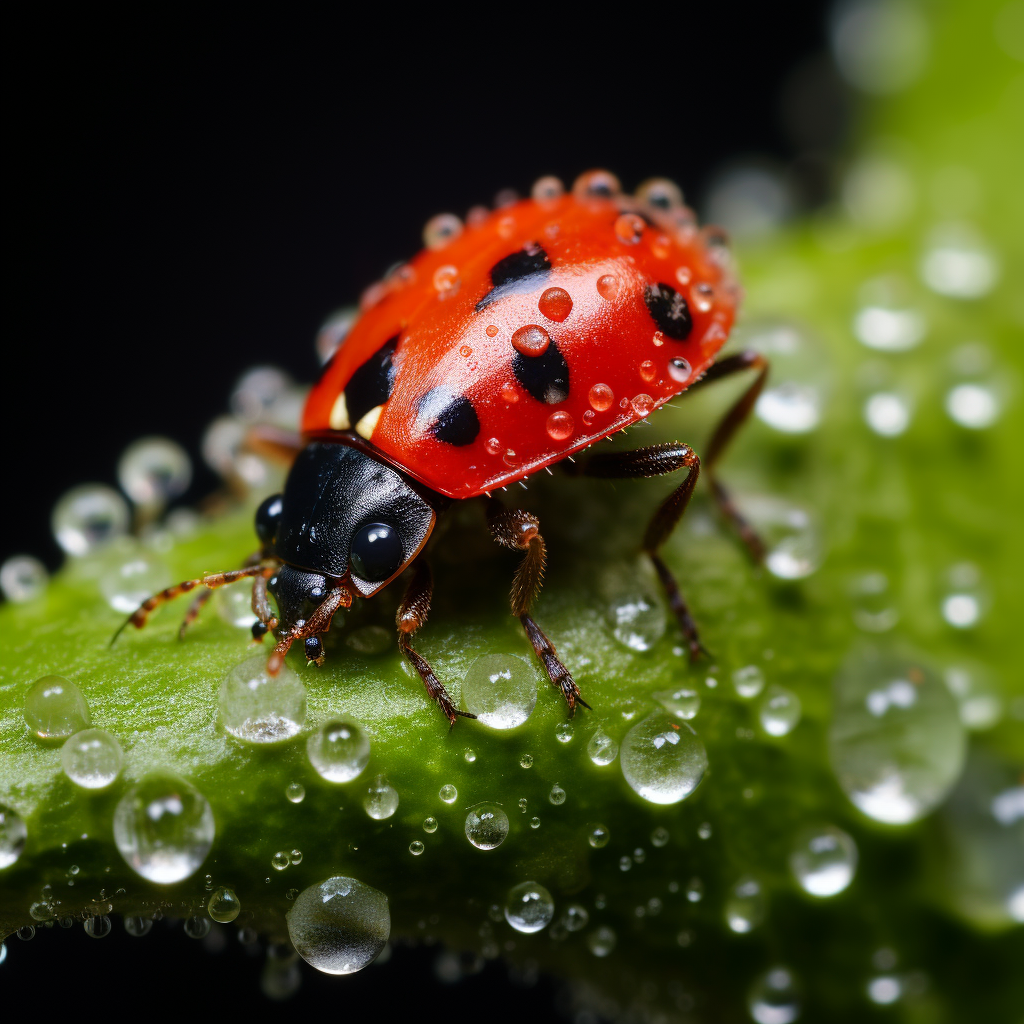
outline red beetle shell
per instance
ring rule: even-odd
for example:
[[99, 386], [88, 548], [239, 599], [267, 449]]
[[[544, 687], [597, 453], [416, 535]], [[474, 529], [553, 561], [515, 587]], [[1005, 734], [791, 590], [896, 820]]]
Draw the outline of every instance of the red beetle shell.
[[[307, 436], [354, 429], [409, 475], [442, 494], [461, 500], [510, 484], [642, 418], [693, 383], [712, 363], [731, 330], [739, 295], [714, 232], [699, 232], [688, 209], [658, 210], [626, 196], [598, 197], [567, 194], [548, 200], [524, 200], [473, 221], [443, 247], [424, 250], [364, 296], [364, 310], [308, 397], [302, 427]], [[677, 315], [662, 331], [655, 313]], [[692, 326], [682, 339], [680, 326], [688, 313]]]

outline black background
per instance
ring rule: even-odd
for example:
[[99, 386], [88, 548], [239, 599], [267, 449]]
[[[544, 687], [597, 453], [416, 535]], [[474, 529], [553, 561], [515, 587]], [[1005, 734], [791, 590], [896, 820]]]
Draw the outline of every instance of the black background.
[[[808, 154], [841, 140], [841, 108], [831, 107], [817, 131], [793, 129], [793, 88], [825, 60], [827, 7], [804, 0], [786, 5], [674, 6], [670, 11], [642, 10], [628, 20], [587, 7], [566, 16], [534, 8], [500, 11], [498, 20], [456, 24], [455, 8], [439, 9], [430, 22], [408, 26], [396, 8], [349, 10], [347, 25], [247, 13], [235, 24], [134, 22], [125, 14], [41, 21], [11, 35], [8, 54], [17, 72], [7, 98], [7, 321], [3, 363], [6, 479], [0, 557], [28, 551], [55, 567], [61, 559], [49, 531], [50, 508], [63, 491], [86, 480], [114, 484], [117, 454], [139, 435], [166, 434], [186, 445], [198, 468], [188, 504], [217, 483], [199, 461], [198, 440], [211, 419], [226, 411], [230, 386], [251, 365], [274, 363], [306, 382], [318, 372], [312, 339], [327, 313], [352, 301], [393, 262], [418, 250], [423, 222], [443, 209], [460, 213], [509, 186], [525, 193], [542, 173], [572, 179], [590, 166], [609, 167], [630, 190], [650, 175], [674, 177], [697, 207], [714, 172], [743, 157], [766, 157], [797, 176], [810, 203], [820, 198], [822, 160]], [[144, 940], [129, 939], [118, 922], [102, 943], [54, 929], [25, 946], [12, 937], [2, 974], [5, 1000], [17, 989], [37, 995], [59, 975], [67, 994], [114, 986], [121, 1006], [146, 1006], [186, 975], [196, 990], [228, 989], [224, 1007], [240, 1011], [262, 1002], [255, 963], [234, 941], [216, 958], [164, 923]], [[294, 1006], [329, 998], [350, 1009], [381, 1010], [386, 990], [401, 978], [411, 1015], [438, 1009], [458, 1018], [485, 994], [493, 1021], [552, 1006], [551, 987], [510, 988], [499, 964], [456, 989], [431, 987], [434, 952], [400, 950], [391, 964], [346, 982], [307, 975]], [[815, 106], [825, 77], [795, 102]]]

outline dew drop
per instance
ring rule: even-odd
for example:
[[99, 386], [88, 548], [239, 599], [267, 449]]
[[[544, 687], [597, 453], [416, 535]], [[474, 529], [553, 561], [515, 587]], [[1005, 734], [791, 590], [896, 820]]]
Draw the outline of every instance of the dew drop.
[[592, 848], [599, 849], [607, 846], [610, 839], [610, 832], [608, 828], [602, 824], [592, 824], [588, 830], [588, 843]]
[[370, 740], [362, 726], [347, 718], [337, 718], [325, 723], [308, 738], [307, 745], [307, 754], [310, 762], [319, 775], [329, 782], [342, 783], [355, 779], [365, 768], [370, 756]]
[[45, 676], [34, 682], [25, 695], [24, 717], [30, 732], [40, 739], [64, 739], [88, 727], [91, 721], [89, 709], [83, 694], [75, 684], [58, 676]]
[[555, 737], [559, 743], [566, 744], [570, 742], [574, 735], [574, 729], [572, 723], [567, 721], [563, 721], [556, 726], [555, 733]]
[[847, 888], [854, 877], [858, 860], [858, 851], [854, 840], [844, 831], [833, 825], [807, 827], [797, 835], [789, 860], [791, 871], [803, 890], [813, 896], [823, 898], [834, 896]]
[[521, 933], [528, 934], [538, 932], [547, 926], [553, 918], [554, 910], [554, 902], [550, 893], [542, 884], [532, 881], [526, 881], [512, 888], [507, 895], [504, 907], [504, 916], [513, 929]]
[[941, 611], [943, 619], [951, 626], [957, 629], [968, 629], [976, 626], [985, 611], [986, 596], [981, 585], [981, 576], [976, 566], [968, 562], [961, 562], [951, 567], [946, 575], [946, 584], [949, 589], [941, 600]]
[[437, 831], [438, 825], [437, 819], [431, 816], [424, 819], [422, 827], [427, 834], [432, 834]]
[[551, 202], [564, 196], [564, 186], [561, 180], [554, 176], [543, 176], [534, 183], [531, 190], [531, 198], [540, 203]]
[[118, 492], [99, 484], [85, 484], [68, 491], [55, 505], [51, 518], [51, 528], [62, 549], [72, 556], [84, 556], [104, 546], [127, 532], [130, 520], [128, 505]]
[[944, 673], [944, 682], [957, 703], [961, 721], [968, 730], [981, 731], [991, 728], [999, 722], [1003, 714], [1003, 700], [996, 684], [987, 670], [980, 666], [958, 664], [947, 667]]
[[285, 790], [286, 798], [291, 802], [297, 804], [302, 802], [305, 797], [305, 788], [301, 783], [293, 782], [288, 784]]
[[906, 285], [897, 278], [886, 277], [869, 281], [862, 290], [860, 307], [855, 315], [852, 331], [861, 343], [872, 349], [889, 352], [901, 352], [916, 347], [924, 338], [927, 332], [927, 323], [923, 314], [911, 304]]
[[15, 555], [4, 561], [0, 568], [0, 590], [7, 601], [18, 604], [30, 602], [43, 594], [49, 577], [45, 567], [38, 559], [28, 555]]
[[620, 288], [620, 281], [615, 275], [607, 274], [601, 276], [596, 283], [596, 288], [599, 295], [604, 299], [608, 301], [613, 301], [617, 298]]
[[423, 243], [426, 248], [435, 251], [443, 248], [461, 234], [463, 230], [463, 224], [459, 217], [450, 213], [441, 213], [430, 219], [426, 224], [423, 230]]
[[687, 688], [682, 688], [675, 690], [657, 691], [651, 695], [670, 714], [680, 719], [687, 720], [693, 719], [699, 711], [701, 703], [701, 697], [697, 691]]
[[777, 685], [771, 685], [760, 701], [758, 713], [762, 728], [769, 735], [775, 737], [785, 736], [794, 729], [800, 720], [802, 712], [801, 700], [794, 692]]
[[541, 821], [539, 817], [534, 816], [529, 820], [529, 824], [532, 829], [536, 829], [540, 827]]
[[567, 291], [559, 287], [553, 287], [545, 290], [538, 301], [538, 308], [542, 315], [553, 322], [564, 322], [570, 314], [573, 308], [573, 300]]
[[109, 916], [105, 915], [100, 915], [88, 918], [84, 923], [84, 931], [92, 938], [103, 938], [110, 934], [112, 926]]
[[898, 1001], [903, 994], [903, 985], [901, 979], [893, 975], [879, 975], [870, 979], [867, 985], [867, 994], [870, 1001], [878, 1005], [890, 1005]]
[[257, 654], [234, 666], [224, 677], [220, 685], [218, 706], [220, 723], [226, 731], [239, 740], [255, 744], [277, 743], [295, 736], [301, 729], [306, 717], [306, 691], [298, 676], [284, 663], [277, 676], [271, 676], [267, 670], [267, 660], [265, 654]]
[[751, 1018], [758, 1024], [791, 1024], [799, 1018], [801, 1011], [801, 1004], [796, 984], [790, 971], [786, 967], [776, 966], [758, 976], [751, 987], [747, 1003]]
[[740, 697], [747, 699], [755, 697], [761, 693], [765, 682], [762, 670], [757, 665], [749, 665], [733, 671], [732, 679], [735, 690]]
[[131, 916], [124, 918], [124, 930], [131, 936], [136, 937], [142, 937], [148, 934], [152, 929], [154, 923], [152, 919], [146, 918], [139, 916]]
[[933, 292], [952, 298], [966, 300], [978, 299], [992, 291], [1000, 277], [1001, 269], [997, 254], [970, 228], [964, 225], [944, 225], [933, 232], [919, 265], [920, 278]]
[[159, 437], [148, 437], [136, 441], [125, 450], [118, 463], [117, 470], [118, 480], [123, 490], [135, 504], [145, 509], [158, 510], [187, 490], [192, 478], [192, 466], [187, 452], [177, 443], [167, 438]]
[[616, 944], [616, 934], [613, 929], [608, 926], [600, 926], [587, 935], [587, 947], [593, 955], [600, 958], [606, 957], [613, 951]]
[[630, 403], [636, 415], [642, 418], [648, 417], [655, 410], [655, 400], [648, 394], [642, 393], [635, 396]]
[[391, 922], [388, 900], [385, 894], [353, 878], [341, 876], [335, 876], [302, 891], [287, 912], [286, 917], [289, 938], [293, 947], [304, 960], [317, 970], [330, 975], [352, 974], [369, 965], [383, 950], [390, 934]]
[[633, 245], [639, 243], [643, 236], [645, 225], [644, 219], [634, 213], [624, 213], [617, 218], [614, 224], [614, 231], [617, 238], [622, 244]]
[[633, 860], [628, 855], [624, 855], [619, 858], [619, 865], [620, 871], [625, 872], [630, 871], [633, 865]]
[[833, 718], [829, 736], [830, 762], [840, 785], [852, 802], [870, 818], [892, 825], [908, 824], [924, 816], [943, 799], [961, 772], [966, 743], [956, 704], [941, 680], [916, 658], [897, 649], [884, 649], [863, 643], [848, 655], [833, 685]]
[[271, 866], [276, 870], [281, 871], [286, 869], [290, 864], [290, 859], [289, 854], [285, 851], [278, 851], [271, 857]]
[[120, 773], [123, 763], [122, 750], [116, 738], [104, 730], [90, 728], [78, 732], [65, 741], [61, 751], [61, 759], [64, 772], [73, 783], [85, 789], [99, 790], [111, 785]]
[[820, 533], [816, 520], [806, 509], [773, 496], [741, 496], [737, 500], [742, 515], [758, 532], [767, 546], [765, 564], [769, 572], [777, 578], [788, 580], [804, 579], [818, 570], [823, 556]]
[[561, 786], [556, 783], [551, 788], [548, 798], [550, 803], [557, 806], [563, 804], [566, 799], [566, 792]]
[[651, 382], [656, 375], [656, 368], [654, 362], [650, 360], [644, 360], [639, 365], [638, 370], [639, 374], [645, 382]]
[[538, 357], [544, 354], [550, 345], [550, 337], [543, 327], [536, 325], [525, 325], [514, 332], [511, 338], [511, 344], [522, 356], [533, 358]]
[[188, 937], [196, 940], [200, 940], [206, 937], [210, 932], [212, 926], [210, 921], [207, 917], [199, 915], [193, 915], [186, 919], [184, 923], [184, 932]]
[[498, 847], [507, 837], [509, 830], [509, 820], [503, 809], [498, 804], [483, 802], [470, 808], [465, 819], [465, 835], [471, 844], [480, 850], [492, 850]]
[[155, 772], [145, 776], [121, 798], [114, 812], [113, 827], [115, 844], [128, 866], [144, 878], [158, 884], [169, 884], [189, 878], [203, 863], [213, 843], [215, 832], [215, 823], [210, 805], [202, 793], [187, 781], [168, 772]]
[[587, 753], [592, 763], [602, 767], [612, 763], [618, 755], [619, 746], [615, 740], [599, 729], [591, 737], [587, 746]]
[[821, 397], [818, 389], [812, 386], [798, 384], [792, 381], [784, 381], [767, 389], [760, 395], [755, 406], [755, 412], [759, 419], [780, 432], [790, 434], [802, 434], [814, 430], [821, 420]]
[[207, 909], [210, 917], [214, 921], [221, 924], [227, 924], [233, 922], [238, 916], [241, 909], [241, 903], [234, 891], [230, 888], [221, 886], [212, 892], [207, 905]]
[[486, 327], [485, 332], [488, 337], [492, 338], [496, 336], [499, 332], [499, 328], [495, 325], [491, 324]]
[[546, 426], [546, 432], [551, 439], [559, 442], [564, 441], [572, 437], [575, 427], [572, 415], [564, 410], [556, 410], [547, 417]]
[[414, 856], [419, 856], [425, 851], [425, 846], [423, 842], [419, 840], [413, 840], [409, 845], [409, 852]]
[[662, 178], [653, 178], [645, 181], [636, 189], [636, 198], [643, 202], [645, 202], [659, 210], [668, 211], [677, 209], [683, 205], [683, 194], [678, 185], [668, 179]]
[[704, 822], [698, 827], [697, 832], [699, 839], [706, 840], [712, 836], [713, 832], [711, 824], [707, 822]]
[[883, 437], [895, 437], [904, 433], [910, 424], [911, 416], [911, 408], [907, 398], [895, 392], [876, 392], [868, 397], [863, 408], [863, 414], [865, 421], [872, 431]]
[[692, 366], [687, 360], [681, 357], [675, 357], [669, 361], [668, 368], [668, 373], [672, 380], [678, 383], [686, 383], [690, 378], [692, 374]]
[[893, 628], [899, 620], [899, 612], [892, 604], [888, 577], [882, 572], [873, 570], [857, 575], [850, 583], [850, 593], [854, 603], [853, 618], [858, 628], [866, 632], [877, 633], [885, 632]]
[[458, 792], [455, 786], [451, 784], [444, 784], [439, 791], [439, 798], [445, 803], [451, 805], [457, 798]]
[[572, 187], [573, 195], [578, 199], [607, 199], [615, 197], [621, 193], [621, 185], [618, 178], [608, 170], [596, 169], [584, 173], [577, 177]]
[[751, 876], [745, 876], [739, 880], [733, 888], [726, 903], [725, 914], [727, 926], [735, 933], [742, 934], [750, 932], [763, 921], [766, 911], [766, 902], [761, 884]]
[[534, 759], [532, 755], [527, 752], [520, 757], [520, 766], [525, 769], [529, 769], [534, 764]]
[[453, 265], [442, 265], [435, 270], [432, 280], [433, 286], [439, 297], [443, 299], [458, 292], [460, 284], [458, 269]]
[[27, 838], [27, 828], [21, 816], [11, 807], [0, 803], [0, 871], [15, 863], [23, 851]]
[[241, 629], [250, 630], [257, 619], [251, 608], [251, 589], [243, 586], [227, 586], [218, 589], [213, 598], [218, 614], [222, 620], [233, 626]]
[[679, 721], [662, 711], [653, 713], [631, 728], [622, 742], [620, 761], [623, 774], [630, 787], [644, 799], [657, 804], [674, 804], [684, 799], [699, 785], [707, 766], [707, 756], [703, 745], [689, 723]]
[[601, 592], [607, 602], [606, 617], [616, 640], [625, 647], [636, 652], [650, 651], [664, 635], [667, 623], [666, 612], [653, 580], [645, 569], [633, 571], [633, 566], [620, 566], [607, 571], [601, 579]]
[[362, 802], [365, 811], [370, 818], [376, 820], [385, 820], [395, 814], [399, 804], [399, 794], [383, 775], [378, 775], [369, 786]]
[[504, 464], [510, 468], [515, 468], [519, 463], [519, 457], [514, 449], [508, 448], [502, 457]]
[[168, 567], [158, 558], [145, 552], [135, 552], [121, 562], [112, 566], [101, 575], [99, 582], [100, 590], [111, 608], [123, 614], [131, 614], [151, 595], [159, 592], [171, 583]]
[[492, 437], [485, 442], [485, 448], [488, 453], [493, 456], [501, 454], [503, 450], [503, 447], [499, 439]]
[[600, 412], [606, 411], [611, 407], [614, 402], [614, 393], [608, 385], [601, 383], [597, 383], [590, 388], [588, 398], [590, 404], [593, 410]]
[[315, 343], [315, 349], [321, 365], [325, 365], [335, 353], [347, 336], [359, 315], [359, 309], [350, 306], [341, 309], [332, 314], [323, 324], [318, 332]]

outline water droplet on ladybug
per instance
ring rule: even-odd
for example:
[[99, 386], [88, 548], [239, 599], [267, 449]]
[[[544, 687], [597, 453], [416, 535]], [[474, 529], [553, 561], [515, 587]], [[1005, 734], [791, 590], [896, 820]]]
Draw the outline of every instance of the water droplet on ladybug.
[[614, 230], [618, 240], [625, 244], [634, 245], [642, 239], [645, 223], [642, 218], [635, 214], [629, 213], [624, 213], [617, 218], [614, 225]]
[[576, 179], [573, 186], [573, 192], [576, 197], [582, 199], [600, 199], [611, 198], [621, 193], [621, 185], [617, 177], [609, 171], [599, 169], [586, 172]]
[[520, 328], [512, 335], [511, 342], [513, 347], [521, 354], [528, 357], [537, 357], [543, 355], [550, 343], [550, 337], [542, 327], [535, 325], [527, 325]]
[[626, 398], [621, 398], [618, 404], [620, 409], [624, 411], [630, 408], [630, 400]]
[[651, 251], [654, 256], [659, 259], [667, 259], [671, 252], [671, 240], [665, 234], [660, 234], [651, 241]]
[[551, 202], [561, 197], [564, 193], [564, 186], [561, 180], [554, 176], [545, 176], [538, 179], [534, 184], [531, 191], [532, 198], [538, 202]]
[[358, 304], [360, 312], [364, 312], [376, 306], [388, 294], [388, 286], [381, 280], [370, 285], [361, 293]]
[[433, 287], [438, 292], [441, 297], [446, 297], [458, 290], [460, 282], [457, 268], [451, 265], [443, 265], [436, 270], [433, 276]]
[[500, 454], [502, 447], [501, 443], [498, 438], [492, 437], [485, 442], [485, 448], [489, 455], [496, 455]]
[[684, 265], [680, 265], [676, 270], [675, 275], [679, 284], [684, 285], [688, 285], [692, 279], [692, 272], [690, 268]]
[[591, 386], [588, 397], [591, 408], [599, 412], [607, 411], [612, 405], [614, 401], [614, 394], [611, 388], [607, 384], [601, 383]]
[[636, 197], [656, 209], [668, 211], [681, 207], [683, 203], [683, 195], [678, 185], [666, 178], [653, 178], [645, 181], [636, 189]]
[[655, 364], [650, 360], [645, 360], [639, 364], [639, 371], [640, 375], [647, 383], [654, 379], [656, 372]]
[[587, 426], [591, 426], [596, 418], [596, 414], [593, 410], [587, 409], [582, 416], [583, 423]]
[[599, 295], [603, 298], [609, 301], [613, 301], [618, 295], [620, 287], [620, 282], [616, 276], [608, 274], [609, 275], [602, 275], [598, 280], [596, 285]]
[[443, 248], [462, 233], [463, 227], [462, 221], [455, 215], [450, 213], [441, 213], [430, 219], [425, 226], [423, 232], [423, 242], [427, 249], [436, 250]]
[[703, 313], [711, 311], [713, 303], [713, 290], [712, 286], [703, 282], [696, 285], [691, 292], [691, 303], [696, 310]]
[[660, 331], [656, 331], [652, 336], [652, 342], [656, 347], [660, 347], [664, 345], [664, 334]]
[[467, 345], [462, 345], [459, 351], [461, 356], [465, 358], [469, 357], [472, 353], [471, 347]]
[[540, 297], [538, 304], [538, 309], [547, 319], [557, 322], [563, 322], [571, 313], [573, 306], [572, 299], [568, 292], [558, 287], [553, 287], [545, 290]]
[[516, 452], [512, 449], [507, 449], [503, 457], [503, 462], [511, 468], [517, 466], [519, 461], [519, 458]]
[[516, 225], [515, 218], [509, 215], [500, 218], [497, 224], [497, 232], [500, 237], [504, 238], [508, 238], [514, 233]]
[[681, 357], [676, 357], [669, 361], [668, 368], [669, 376], [675, 381], [679, 383], [685, 383], [690, 377], [692, 373], [692, 368], [690, 363], [685, 359]]
[[650, 395], [641, 393], [635, 396], [632, 400], [631, 404], [633, 409], [638, 416], [645, 418], [655, 409], [655, 401]]
[[467, 213], [466, 218], [466, 225], [470, 228], [478, 228], [487, 220], [490, 215], [489, 209], [485, 206], [481, 205], [473, 206]]
[[485, 332], [487, 336], [493, 338], [498, 334], [498, 327], [494, 325], [487, 325]]
[[549, 437], [556, 441], [564, 441], [572, 436], [574, 429], [574, 423], [572, 415], [564, 410], [558, 410], [547, 416], [546, 429]]
[[515, 387], [510, 384], [506, 384], [503, 388], [501, 394], [502, 399], [509, 404], [516, 404], [519, 400], [519, 395]]

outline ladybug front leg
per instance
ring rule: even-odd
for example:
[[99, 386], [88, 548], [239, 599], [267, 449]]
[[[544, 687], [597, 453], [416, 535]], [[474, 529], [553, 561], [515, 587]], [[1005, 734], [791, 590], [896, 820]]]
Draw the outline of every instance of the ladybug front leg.
[[352, 603], [352, 595], [346, 587], [333, 587], [307, 620], [301, 620], [283, 631], [267, 662], [267, 673], [275, 677], [283, 666], [287, 653], [296, 640], [317, 640], [319, 655], [306, 654], [309, 659], [321, 665], [323, 658], [323, 649], [318, 639], [320, 635], [329, 631], [334, 613], [340, 608], [350, 608]]
[[538, 657], [543, 664], [553, 685], [560, 690], [568, 706], [570, 713], [574, 713], [577, 704], [590, 707], [582, 698], [578, 687], [568, 670], [559, 658], [553, 645], [531, 616], [529, 610], [541, 587], [546, 561], [546, 547], [539, 530], [539, 519], [523, 509], [505, 509], [497, 499], [490, 499], [487, 508], [488, 524], [496, 541], [503, 546], [526, 552], [514, 576], [510, 599], [512, 614], [519, 618]]
[[439, 706], [450, 722], [450, 727], [454, 725], [458, 716], [476, 719], [476, 715], [459, 710], [427, 661], [410, 646], [410, 638], [426, 621], [429, 613], [433, 587], [432, 572], [425, 560], [419, 559], [414, 563], [412, 576], [396, 615], [399, 648], [416, 670], [424, 684], [428, 694]]
[[643, 539], [643, 549], [651, 560], [665, 590], [672, 610], [687, 641], [691, 658], [707, 652], [701, 644], [695, 622], [681, 593], [676, 579], [658, 552], [679, 521], [690, 501], [700, 472], [701, 460], [689, 446], [678, 441], [619, 453], [597, 454], [583, 464], [582, 471], [585, 475], [604, 478], [649, 478], [687, 469], [687, 476], [657, 509], [648, 524]]

